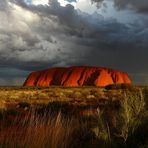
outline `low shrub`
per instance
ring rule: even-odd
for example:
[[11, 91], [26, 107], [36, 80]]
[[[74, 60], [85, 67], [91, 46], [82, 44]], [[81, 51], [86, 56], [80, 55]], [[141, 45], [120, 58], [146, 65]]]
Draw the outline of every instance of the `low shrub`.
[[131, 89], [132, 87], [132, 85], [128, 84], [123, 84], [125, 83], [121, 84], [112, 84], [105, 86], [106, 91], [107, 90], [118, 89]]

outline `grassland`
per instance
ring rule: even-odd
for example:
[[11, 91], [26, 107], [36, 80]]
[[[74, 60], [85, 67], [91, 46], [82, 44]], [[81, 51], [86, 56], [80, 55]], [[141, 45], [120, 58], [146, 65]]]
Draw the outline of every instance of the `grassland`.
[[93, 87], [49, 87], [45, 88], [35, 87], [0, 87], [0, 148], [65, 148], [84, 148], [121, 147], [133, 147], [135, 148], [148, 147], [148, 87], [127, 86], [121, 87], [110, 86], [112, 87], [101, 88]]

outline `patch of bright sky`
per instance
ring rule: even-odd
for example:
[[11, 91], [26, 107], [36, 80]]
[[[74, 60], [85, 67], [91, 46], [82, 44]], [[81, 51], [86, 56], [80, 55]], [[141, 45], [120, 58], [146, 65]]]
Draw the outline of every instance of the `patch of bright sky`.
[[70, 4], [73, 5], [76, 9], [76, 4], [78, 3], [74, 2], [71, 2], [71, 3], [65, 0], [58, 0], [58, 2], [59, 2], [61, 6], [67, 6], [65, 5]]
[[32, 0], [32, 4], [35, 5], [40, 5], [38, 4], [44, 5], [48, 4], [48, 0]]

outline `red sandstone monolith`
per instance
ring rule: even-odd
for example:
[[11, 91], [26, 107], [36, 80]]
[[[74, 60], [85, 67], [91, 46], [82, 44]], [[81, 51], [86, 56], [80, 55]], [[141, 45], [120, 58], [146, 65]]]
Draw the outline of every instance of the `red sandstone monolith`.
[[26, 80], [24, 84], [24, 86], [36, 86], [45, 87], [53, 85], [60, 86], [98, 86], [103, 87], [112, 84], [131, 84], [131, 81], [127, 73], [116, 70], [111, 69], [107, 68], [98, 67], [82, 66], [73, 66], [75, 67], [51, 68], [45, 70], [34, 72], [31, 73]]

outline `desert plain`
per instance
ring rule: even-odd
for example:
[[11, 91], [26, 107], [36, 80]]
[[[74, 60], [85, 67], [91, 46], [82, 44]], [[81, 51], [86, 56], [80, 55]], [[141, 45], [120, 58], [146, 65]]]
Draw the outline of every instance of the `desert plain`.
[[0, 147], [15, 148], [29, 148], [27, 147], [46, 148], [73, 148], [78, 147], [82, 148], [113, 147], [148, 147], [148, 114], [147, 110], [148, 100], [148, 87], [142, 86], [123, 85], [117, 84], [119, 85], [110, 85], [103, 88], [101, 87], [86, 86], [78, 87], [62, 87], [58, 86], [42, 87], [0, 87]]

